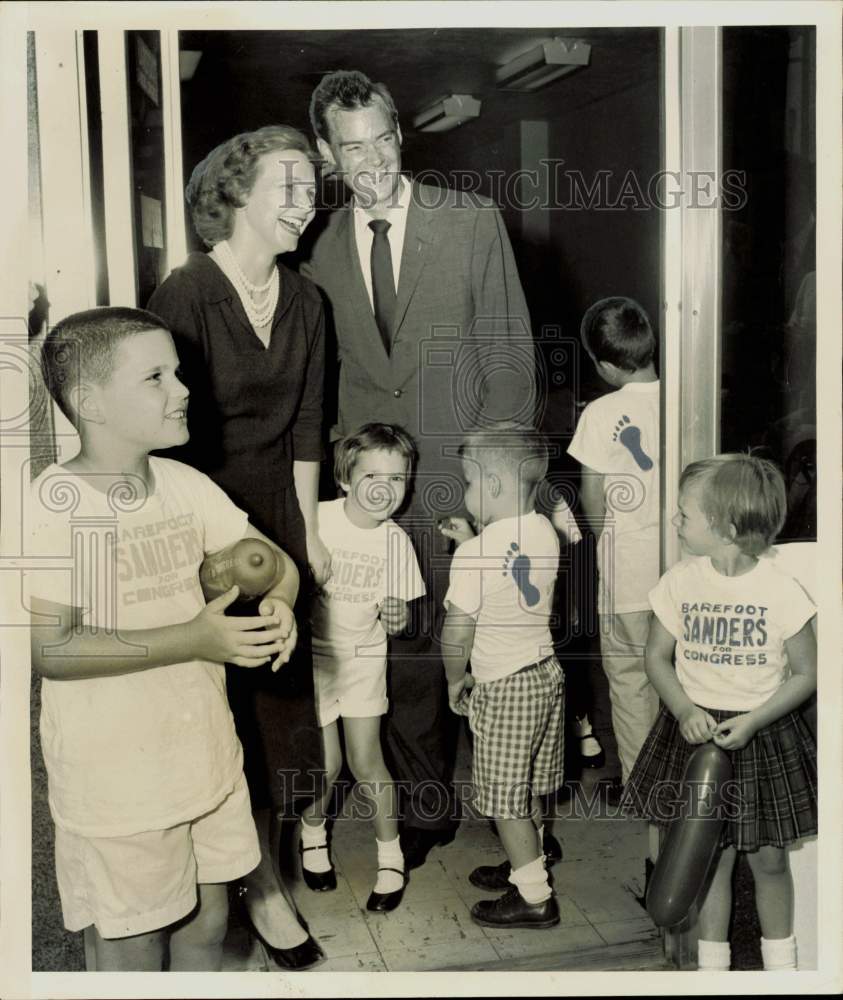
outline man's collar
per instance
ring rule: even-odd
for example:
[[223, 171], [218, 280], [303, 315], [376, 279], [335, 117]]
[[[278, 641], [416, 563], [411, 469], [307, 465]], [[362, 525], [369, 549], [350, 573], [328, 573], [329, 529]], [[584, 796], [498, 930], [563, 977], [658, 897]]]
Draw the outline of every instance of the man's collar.
[[[406, 211], [409, 207], [412, 193], [412, 186], [408, 179], [402, 174], [400, 177], [400, 188], [397, 192], [393, 192], [386, 215], [396, 211], [402, 210]], [[373, 217], [368, 210], [359, 206], [355, 195], [352, 200], [352, 208], [357, 219], [365, 218], [366, 225]]]

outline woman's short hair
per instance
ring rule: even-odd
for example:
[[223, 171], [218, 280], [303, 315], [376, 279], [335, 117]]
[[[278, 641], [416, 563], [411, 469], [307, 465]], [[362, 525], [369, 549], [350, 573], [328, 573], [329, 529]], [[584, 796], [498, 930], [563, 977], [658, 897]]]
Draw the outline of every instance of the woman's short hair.
[[269, 125], [253, 131], [239, 134], [216, 147], [194, 168], [185, 193], [196, 231], [207, 246], [212, 247], [232, 234], [234, 209], [245, 204], [256, 180], [259, 158], [266, 153], [278, 150], [294, 150], [302, 153], [315, 163], [317, 158], [308, 138], [297, 129], [284, 125]]
[[353, 471], [361, 454], [371, 451], [379, 451], [396, 452], [403, 455], [411, 472], [417, 460], [417, 449], [412, 437], [400, 426], [374, 422], [364, 425], [341, 440], [335, 445], [334, 460], [334, 477], [337, 485], [350, 483]]
[[715, 531], [729, 539], [732, 525], [735, 531], [734, 542], [744, 554], [757, 557], [769, 548], [781, 530], [786, 517], [786, 490], [783, 475], [774, 462], [747, 454], [727, 453], [692, 463], [686, 467], [681, 475], [679, 485], [680, 491], [698, 483], [701, 487], [698, 496], [700, 506]]

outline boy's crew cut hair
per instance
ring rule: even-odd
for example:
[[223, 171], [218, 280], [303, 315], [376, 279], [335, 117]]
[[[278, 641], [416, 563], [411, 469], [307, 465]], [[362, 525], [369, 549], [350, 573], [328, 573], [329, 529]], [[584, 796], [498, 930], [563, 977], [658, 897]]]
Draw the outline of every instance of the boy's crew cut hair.
[[725, 538], [730, 538], [732, 524], [735, 530], [734, 542], [744, 554], [758, 557], [770, 547], [781, 530], [786, 518], [786, 490], [783, 476], [778, 467], [771, 461], [747, 454], [726, 453], [692, 463], [682, 473], [679, 484], [680, 491], [695, 484], [700, 484], [699, 497], [700, 506], [714, 529]]
[[123, 340], [142, 333], [160, 330], [168, 331], [167, 325], [158, 317], [148, 311], [125, 307], [98, 307], [68, 315], [49, 331], [42, 347], [41, 360], [42, 375], [47, 389], [62, 411], [75, 426], [79, 421], [70, 402], [70, 394], [79, 384], [88, 383], [103, 385], [109, 380], [114, 369], [117, 350]]
[[525, 488], [532, 488], [546, 476], [549, 459], [549, 449], [545, 436], [535, 428], [511, 421], [502, 421], [489, 428], [473, 432], [465, 438], [459, 449], [460, 457], [474, 461], [483, 469], [489, 471], [499, 470], [508, 473]]
[[585, 313], [581, 325], [581, 339], [586, 349], [597, 362], [607, 362], [626, 372], [634, 372], [646, 367], [653, 362], [656, 345], [655, 337], [647, 313], [635, 300], [621, 295], [602, 299], [594, 303]]
[[353, 471], [361, 454], [370, 451], [382, 450], [401, 454], [407, 463], [408, 472], [411, 472], [416, 463], [418, 455], [414, 440], [402, 427], [390, 424], [372, 422], [362, 426], [339, 441], [335, 447], [334, 460], [334, 477], [337, 485], [350, 483]]

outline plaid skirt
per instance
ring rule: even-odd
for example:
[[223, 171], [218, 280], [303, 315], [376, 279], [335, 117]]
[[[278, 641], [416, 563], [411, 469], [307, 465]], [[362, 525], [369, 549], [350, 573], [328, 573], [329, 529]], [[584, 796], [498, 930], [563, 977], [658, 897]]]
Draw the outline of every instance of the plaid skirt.
[[[797, 712], [791, 712], [757, 732], [744, 749], [727, 751], [732, 763], [733, 779], [724, 793], [722, 846], [733, 845], [740, 851], [753, 852], [765, 845], [783, 847], [800, 839], [817, 833], [817, 772], [816, 747], [808, 726]], [[647, 819], [661, 827], [669, 826], [684, 795], [681, 782], [686, 763], [695, 746], [685, 741], [675, 719], [663, 706], [638, 756], [624, 791], [620, 806], [624, 814]], [[744, 713], [706, 709], [718, 723]]]

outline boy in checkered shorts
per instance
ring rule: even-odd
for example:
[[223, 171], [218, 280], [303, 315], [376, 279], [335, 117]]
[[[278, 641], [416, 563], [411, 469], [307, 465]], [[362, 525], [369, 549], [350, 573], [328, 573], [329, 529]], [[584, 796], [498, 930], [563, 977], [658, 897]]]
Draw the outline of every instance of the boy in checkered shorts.
[[478, 810], [494, 819], [508, 857], [512, 887], [498, 900], [477, 902], [470, 912], [475, 922], [489, 926], [545, 928], [559, 923], [559, 908], [550, 888], [541, 848], [542, 830], [538, 796], [554, 792], [562, 783], [563, 673], [552, 651], [549, 619], [559, 555], [558, 537], [549, 520], [535, 510], [536, 491], [547, 470], [548, 450], [539, 432], [504, 423], [493, 430], [469, 435], [461, 448], [466, 507], [480, 533], [476, 535], [466, 519], [452, 518], [440, 527], [444, 534], [460, 542], [452, 562], [442, 643], [451, 709], [467, 715], [474, 738], [473, 776]]

